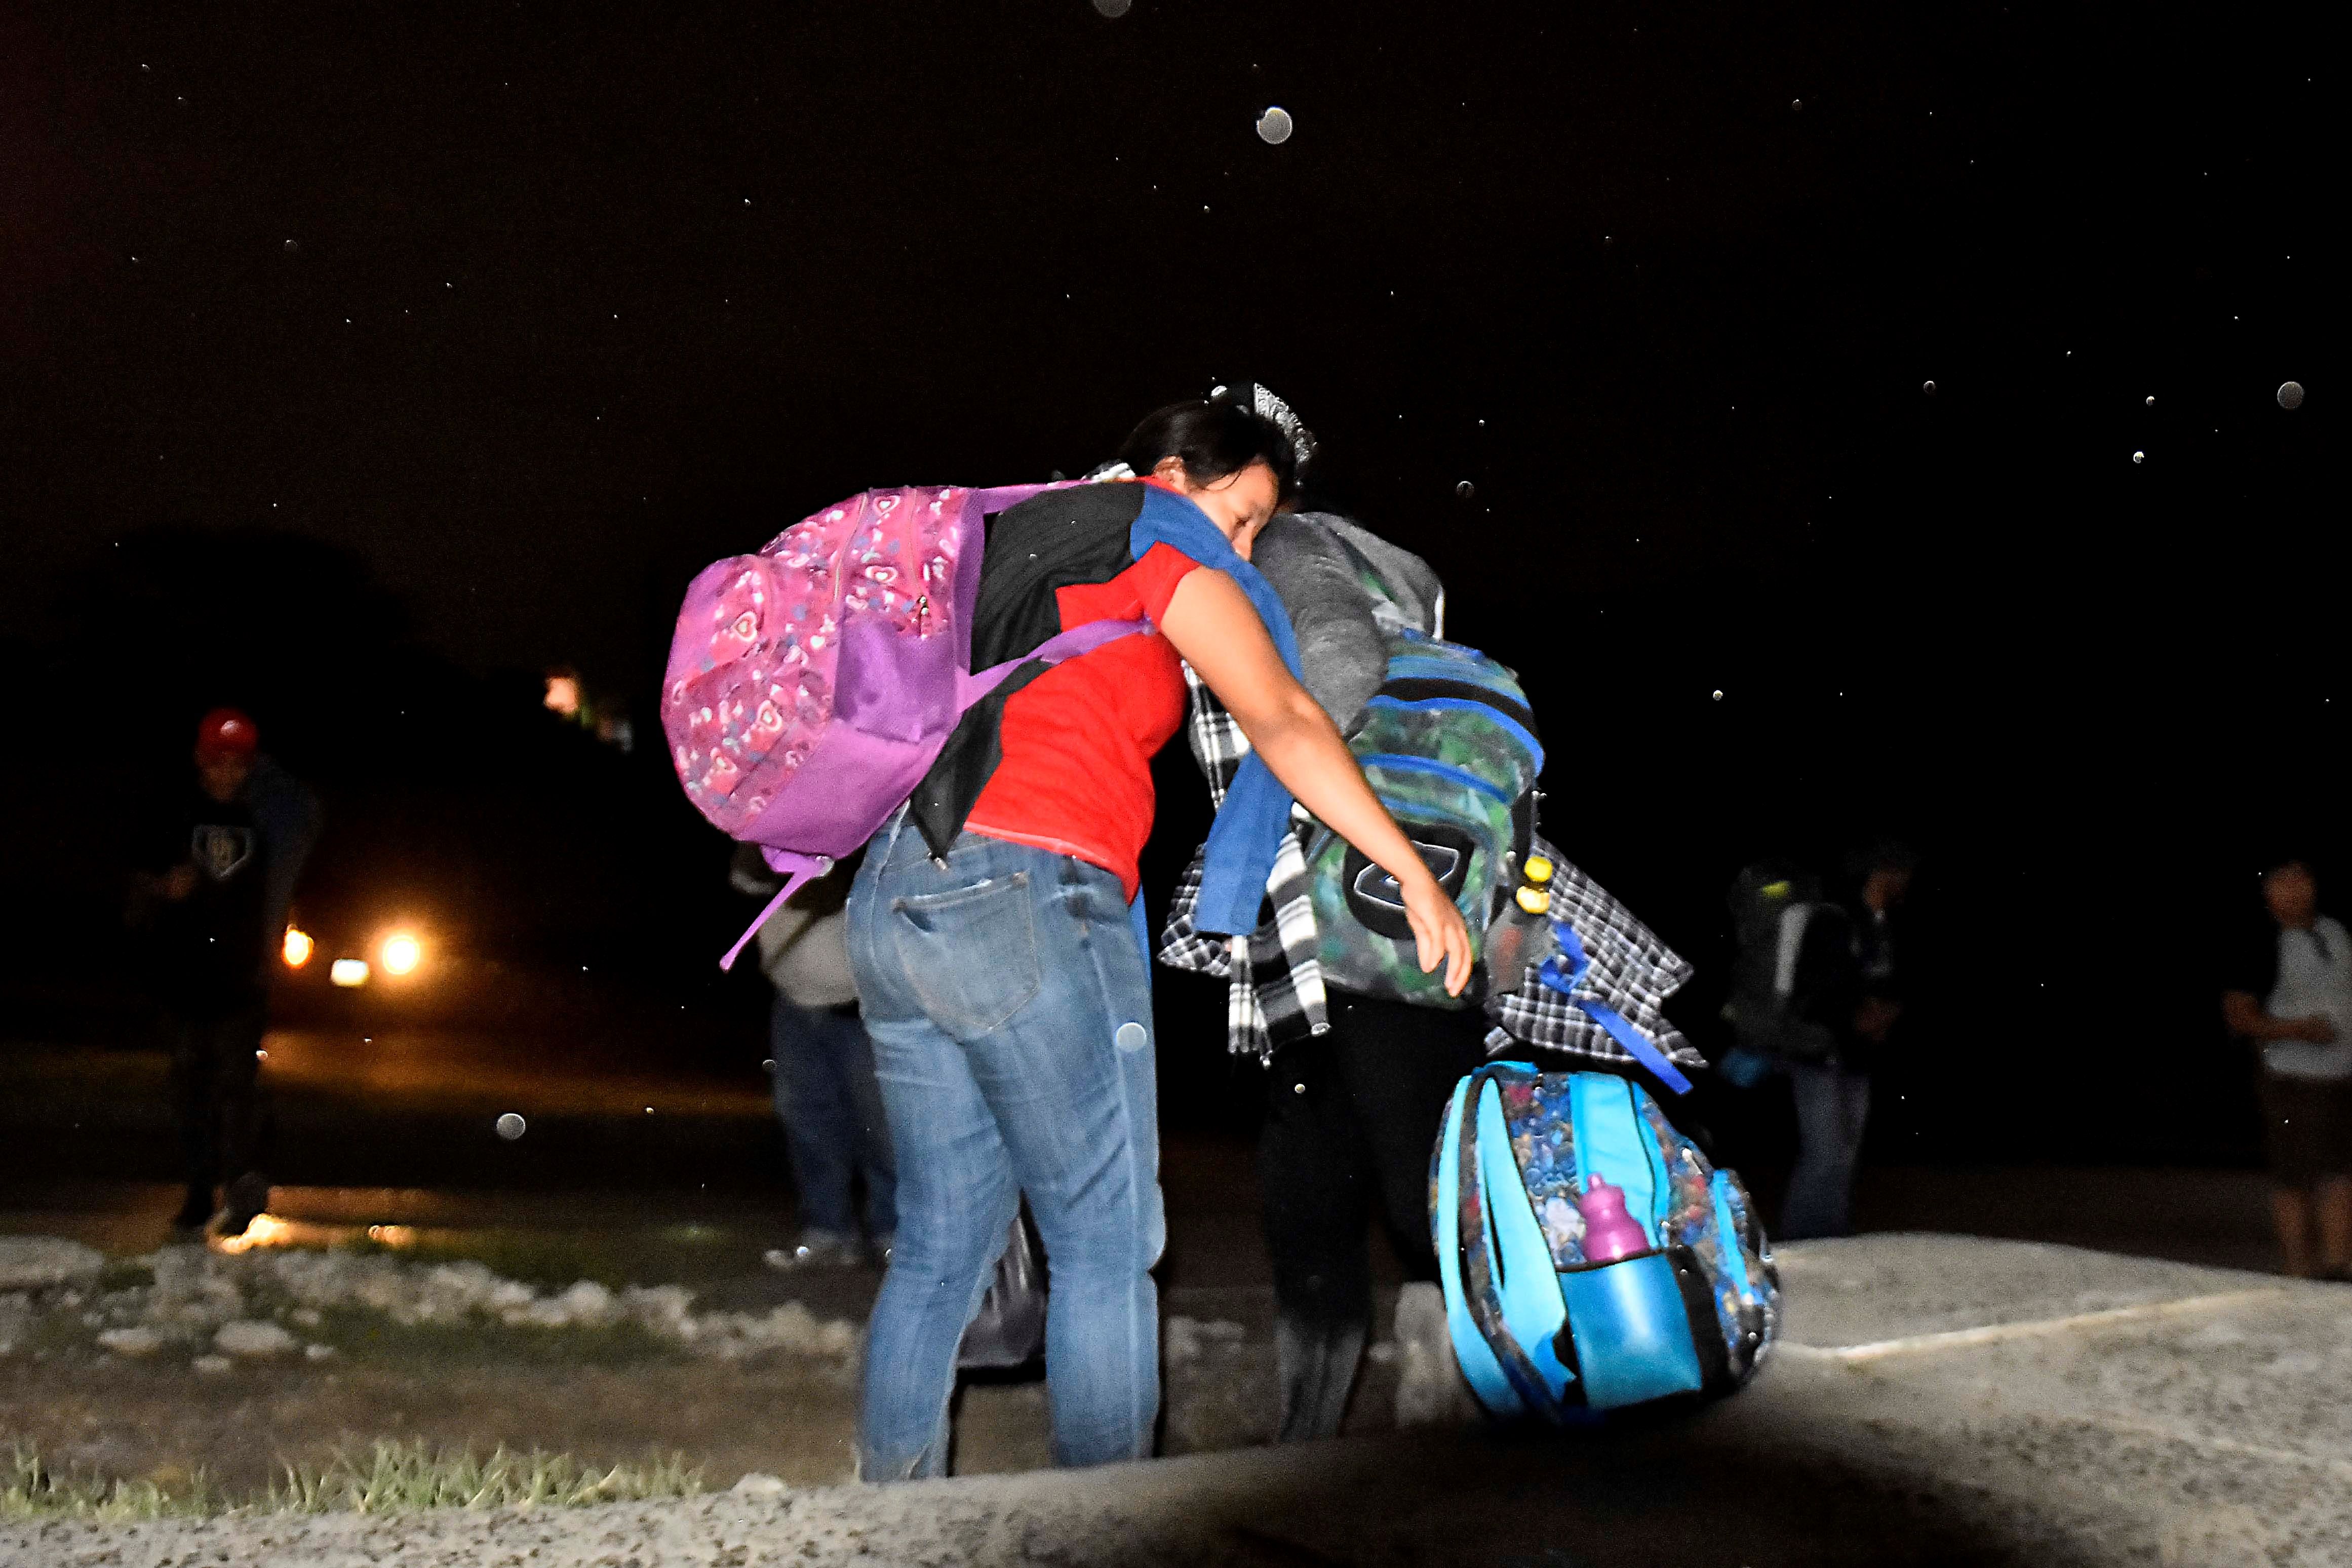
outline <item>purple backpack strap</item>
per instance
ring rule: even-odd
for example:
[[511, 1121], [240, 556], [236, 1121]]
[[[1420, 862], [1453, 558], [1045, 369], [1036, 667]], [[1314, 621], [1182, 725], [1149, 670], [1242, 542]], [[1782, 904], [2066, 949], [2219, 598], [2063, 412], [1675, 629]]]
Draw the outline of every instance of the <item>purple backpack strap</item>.
[[1124, 637], [1152, 630], [1149, 618], [1120, 621], [1093, 621], [1061, 632], [1029, 653], [968, 675], [958, 676], [958, 715], [982, 700], [1016, 669], [1034, 660], [1051, 666], [1082, 655]]
[[967, 509], [982, 515], [995, 514], [1048, 490], [1069, 488], [1085, 481], [1060, 480], [1048, 482], [972, 489], [967, 492]]
[[809, 881], [830, 871], [835, 862], [830, 858], [762, 847], [762, 857], [772, 870], [787, 874], [784, 884], [720, 960], [721, 971], [728, 971], [763, 924]]

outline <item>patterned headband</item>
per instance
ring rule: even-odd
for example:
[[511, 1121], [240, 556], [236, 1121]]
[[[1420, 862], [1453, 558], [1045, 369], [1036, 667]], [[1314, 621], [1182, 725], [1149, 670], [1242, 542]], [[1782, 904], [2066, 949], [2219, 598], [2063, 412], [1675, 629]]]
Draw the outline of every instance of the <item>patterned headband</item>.
[[1286, 402], [1261, 384], [1243, 384], [1239, 389], [1220, 385], [1212, 389], [1209, 399], [1234, 395], [1237, 402], [1242, 392], [1246, 392], [1253, 413], [1274, 423], [1292, 447], [1295, 473], [1303, 473], [1318, 450], [1318, 440]]

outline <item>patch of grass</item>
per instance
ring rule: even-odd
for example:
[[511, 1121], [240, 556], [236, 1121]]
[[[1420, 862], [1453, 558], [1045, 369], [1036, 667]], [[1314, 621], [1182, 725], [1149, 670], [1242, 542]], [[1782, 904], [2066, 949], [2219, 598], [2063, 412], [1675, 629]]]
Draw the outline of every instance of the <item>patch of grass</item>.
[[228, 1504], [200, 1469], [184, 1477], [113, 1479], [52, 1472], [31, 1446], [17, 1442], [0, 1464], [0, 1521], [41, 1518], [78, 1518], [107, 1521], [144, 1520], [166, 1516], [205, 1516], [222, 1511]]
[[601, 1472], [566, 1455], [550, 1455], [536, 1449], [519, 1454], [501, 1446], [482, 1458], [470, 1449], [434, 1449], [420, 1440], [402, 1443], [378, 1440], [365, 1456], [341, 1450], [320, 1470], [285, 1466], [283, 1483], [270, 1486], [267, 1506], [276, 1511], [323, 1512], [335, 1510], [382, 1513], [445, 1507], [564, 1506], [690, 1497], [703, 1490], [701, 1471], [680, 1454], [652, 1458], [643, 1465], [617, 1465]]
[[401, 1512], [446, 1507], [573, 1506], [692, 1497], [703, 1491], [703, 1473], [680, 1452], [600, 1470], [568, 1455], [495, 1448], [486, 1457], [466, 1449], [435, 1448], [423, 1442], [378, 1440], [365, 1453], [339, 1448], [324, 1466], [287, 1465], [264, 1495], [241, 1504], [215, 1489], [201, 1469], [131, 1480], [56, 1474], [30, 1445], [16, 1442], [0, 1466], [0, 1521], [63, 1518], [111, 1521], [215, 1515], [235, 1509], [276, 1512]]

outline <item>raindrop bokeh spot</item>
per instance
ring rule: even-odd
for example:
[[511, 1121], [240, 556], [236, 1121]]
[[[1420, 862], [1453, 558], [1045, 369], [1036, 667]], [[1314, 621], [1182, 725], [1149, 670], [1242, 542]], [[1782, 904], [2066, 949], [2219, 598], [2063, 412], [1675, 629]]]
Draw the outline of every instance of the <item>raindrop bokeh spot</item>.
[[528, 1131], [525, 1117], [511, 1111], [500, 1115], [496, 1121], [495, 1129], [499, 1137], [509, 1142], [519, 1140]]
[[1927, 380], [1923, 384], [1923, 391], [1925, 395], [1932, 396], [1937, 393], [1937, 384], [1932, 380]]
[[1092, 0], [1094, 9], [1100, 15], [1108, 18], [1117, 18], [1124, 16], [1130, 9], [1131, 0]]
[[1256, 133], [1262, 141], [1270, 145], [1279, 145], [1290, 139], [1295, 128], [1292, 118], [1287, 111], [1277, 106], [1270, 106], [1261, 113], [1255, 123]]
[[289, 237], [284, 243], [284, 250], [289, 254], [298, 253], [300, 247], [297, 240]]
[[2299, 407], [2304, 400], [2305, 391], [2300, 383], [2294, 381], [2288, 381], [2281, 384], [2276, 395], [2277, 403], [2284, 409], [2291, 411]]
[[2132, 456], [2132, 461], [2137, 465], [2144, 463], [2145, 458], [2144, 451], [2135, 451]]
[[2145, 405], [2150, 407], [2155, 405], [2156, 400], [2153, 395], [2148, 395], [2145, 400]]
[[1717, 689], [1711, 692], [1712, 700], [1719, 701], [1723, 699], [1724, 693], [1721, 689]]
[[1475, 488], [1474, 483], [1466, 479], [1456, 483], [1455, 491], [1457, 498], [1464, 500], [1472, 499], [1475, 493]]

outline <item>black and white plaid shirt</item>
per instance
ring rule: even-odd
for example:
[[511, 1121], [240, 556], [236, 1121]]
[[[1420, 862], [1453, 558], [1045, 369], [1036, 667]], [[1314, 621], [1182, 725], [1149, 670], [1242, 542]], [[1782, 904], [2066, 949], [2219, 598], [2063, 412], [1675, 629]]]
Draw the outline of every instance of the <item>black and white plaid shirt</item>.
[[1570, 994], [1555, 991], [1539, 979], [1543, 961], [1559, 951], [1553, 942], [1540, 943], [1514, 990], [1487, 1001], [1496, 1026], [1486, 1037], [1489, 1055], [1504, 1054], [1522, 1043], [1614, 1064], [1635, 1059], [1580, 1003], [1588, 999], [1613, 1010], [1679, 1067], [1706, 1067], [1706, 1060], [1664, 1016], [1662, 1005], [1693, 975], [1692, 966], [1666, 945], [1626, 908], [1539, 835], [1533, 838], [1534, 852], [1549, 858], [1556, 867], [1550, 886], [1552, 918], [1573, 928], [1589, 964]]
[[[1179, 882], [1158, 950], [1159, 961], [1175, 969], [1228, 978], [1228, 1050], [1268, 1060], [1276, 1046], [1327, 1032], [1329, 1026], [1302, 837], [1308, 829], [1303, 812], [1294, 811], [1294, 831], [1282, 839], [1266, 887], [1273, 918], [1244, 938], [1202, 932], [1193, 922], [1203, 870], [1203, 856], [1197, 851]], [[1192, 694], [1187, 740], [1208, 784], [1213, 807], [1221, 807], [1231, 781], [1252, 748], [1238, 725], [1186, 664], [1182, 669]]]

